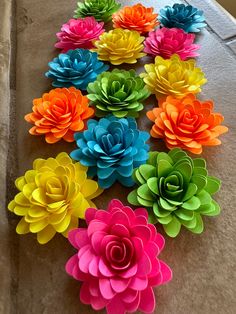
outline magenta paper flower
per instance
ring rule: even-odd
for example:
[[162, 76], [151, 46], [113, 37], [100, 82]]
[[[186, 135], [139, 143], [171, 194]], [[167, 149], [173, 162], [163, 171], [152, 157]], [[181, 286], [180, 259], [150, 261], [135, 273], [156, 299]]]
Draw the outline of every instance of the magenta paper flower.
[[158, 286], [167, 282], [172, 279], [172, 273], [169, 267], [162, 261], [157, 258], [164, 246], [164, 238], [158, 233], [153, 225], [148, 223], [148, 212], [143, 208], [139, 208], [134, 211], [129, 207], [123, 205], [119, 200], [112, 200], [108, 206], [107, 211], [88, 208], [85, 215], [88, 228], [80, 228], [73, 230], [69, 233], [69, 241], [78, 251], [75, 255], [70, 258], [66, 265], [66, 269], [67, 273], [76, 279], [83, 282], [80, 293], [80, 299], [85, 304], [90, 304], [94, 310], [99, 310], [106, 308], [108, 314], [119, 314], [132, 313], [138, 310], [147, 313], [152, 313], [155, 308], [155, 298], [153, 290], [153, 286]]
[[195, 44], [194, 43], [195, 35], [186, 33], [181, 29], [175, 28], [168, 29], [163, 27], [152, 32], [150, 32], [144, 43], [145, 47], [144, 52], [154, 56], [161, 56], [166, 59], [168, 59], [174, 54], [178, 54], [182, 60], [189, 58], [198, 56], [199, 54], [194, 51], [199, 50], [200, 46]]
[[101, 22], [97, 22], [94, 17], [87, 17], [83, 18], [75, 19], [70, 19], [67, 23], [62, 25], [61, 32], [57, 33], [58, 41], [54, 46], [62, 50], [62, 52], [66, 52], [69, 50], [79, 48], [89, 49], [94, 48], [93, 41], [99, 39], [99, 36], [105, 31], [103, 27], [105, 23]]

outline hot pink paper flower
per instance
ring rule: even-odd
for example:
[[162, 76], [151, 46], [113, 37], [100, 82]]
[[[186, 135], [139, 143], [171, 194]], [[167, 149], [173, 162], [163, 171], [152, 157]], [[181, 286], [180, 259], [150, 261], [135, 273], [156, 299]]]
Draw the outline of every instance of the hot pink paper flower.
[[169, 29], [167, 28], [161, 28], [149, 33], [149, 35], [146, 39], [144, 43], [145, 47], [144, 52], [154, 56], [161, 56], [166, 59], [168, 59], [174, 54], [178, 54], [182, 60], [186, 60], [188, 58], [200, 55], [194, 51], [199, 50], [200, 46], [193, 43], [196, 35], [185, 33], [182, 29], [174, 28]]
[[164, 246], [164, 238], [158, 233], [153, 225], [148, 223], [148, 212], [143, 208], [139, 208], [134, 211], [129, 207], [123, 205], [119, 200], [112, 200], [109, 205], [107, 211], [90, 208], [87, 210], [85, 215], [88, 228], [81, 228], [73, 230], [69, 233], [69, 241], [78, 251], [75, 255], [70, 258], [66, 265], [66, 269], [67, 273], [76, 279], [83, 282], [80, 293], [80, 298], [83, 303], [90, 304], [96, 310], [102, 310], [105, 306], [108, 314], [119, 314], [132, 313], [138, 310], [147, 313], [152, 313], [155, 308], [155, 298], [153, 290], [153, 286], [158, 286], [167, 282], [172, 279], [172, 273], [169, 267], [165, 263], [157, 258]]
[[94, 17], [85, 17], [87, 18], [74, 19], [70, 19], [67, 23], [62, 25], [61, 32], [56, 34], [58, 38], [59, 42], [55, 43], [55, 47], [62, 49], [62, 52], [66, 52], [71, 49], [73, 50], [79, 48], [90, 49], [94, 47], [93, 40], [97, 40], [101, 34], [105, 31], [103, 27], [104, 23], [102, 22], [97, 22]]

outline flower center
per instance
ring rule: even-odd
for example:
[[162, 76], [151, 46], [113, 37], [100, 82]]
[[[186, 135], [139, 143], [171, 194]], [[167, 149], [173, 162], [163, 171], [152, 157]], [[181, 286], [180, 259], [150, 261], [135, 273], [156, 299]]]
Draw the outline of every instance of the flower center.
[[129, 78], [125, 79], [117, 75], [112, 75], [110, 79], [109, 80], [108, 86], [110, 86], [109, 92], [108, 95], [109, 101], [114, 104], [120, 104], [124, 102], [124, 104], [126, 100], [131, 93], [135, 88], [137, 84], [135, 80], [133, 78]]
[[191, 130], [191, 131], [197, 128], [201, 122], [202, 119], [202, 115], [198, 115], [194, 113], [192, 113], [188, 110], [186, 109], [182, 111], [179, 117], [179, 127], [181, 127], [183, 129]]
[[124, 270], [128, 268], [131, 264], [133, 259], [134, 251], [133, 245], [131, 241], [127, 238], [122, 238], [124, 239], [119, 239], [109, 242], [106, 246], [105, 250], [106, 254], [106, 258], [109, 264], [112, 269], [120, 270]]
[[111, 248], [110, 252], [111, 256], [111, 258], [113, 261], [114, 262], [122, 262], [124, 260], [125, 256], [125, 252], [126, 250], [124, 244], [120, 245], [119, 247], [119, 245], [115, 245]]
[[107, 133], [102, 135], [99, 144], [101, 148], [105, 153], [111, 157], [118, 158], [120, 158], [125, 151], [124, 142], [124, 135], [125, 133], [123, 127], [122, 129], [122, 124], [121, 124], [117, 122], [113, 122], [115, 123], [111, 123], [107, 130]]
[[50, 176], [52, 177], [47, 178], [44, 183], [44, 196], [42, 196], [46, 198], [48, 204], [47, 209], [50, 213], [51, 211], [55, 212], [59, 212], [66, 210], [66, 206], [65, 208], [66, 203], [65, 198], [66, 200], [65, 191], [65, 185], [62, 180], [61, 181], [59, 177]]
[[159, 183], [159, 188], [162, 197], [168, 199], [177, 200], [182, 197], [183, 191], [184, 191], [183, 184], [183, 178], [181, 174], [177, 171], [173, 171], [166, 177], [161, 177]]

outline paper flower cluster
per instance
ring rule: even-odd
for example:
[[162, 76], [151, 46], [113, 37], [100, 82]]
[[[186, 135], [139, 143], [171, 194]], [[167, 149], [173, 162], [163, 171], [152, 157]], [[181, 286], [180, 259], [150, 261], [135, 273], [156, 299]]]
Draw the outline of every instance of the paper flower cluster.
[[178, 4], [177, 3], [172, 6], [173, 7], [167, 6], [160, 10], [159, 15], [159, 20], [162, 26], [169, 28], [171, 28], [175, 27], [181, 29], [182, 29], [187, 32], [199, 32], [201, 27], [202, 28], [206, 26], [205, 19], [205, 18], [202, 11], [190, 5]]
[[88, 97], [91, 101], [91, 104], [96, 107], [96, 116], [104, 116], [110, 113], [119, 118], [130, 116], [137, 117], [139, 112], [144, 108], [142, 102], [149, 97], [150, 94], [143, 81], [136, 73], [134, 70], [127, 71], [115, 69], [110, 72], [104, 72], [98, 76], [96, 81], [89, 84], [87, 89], [88, 93]]
[[[229, 131], [223, 124], [223, 115], [213, 111], [213, 101], [199, 101], [196, 96], [207, 81], [203, 72], [192, 58], [198, 56], [199, 45], [195, 44], [195, 32], [206, 26], [203, 12], [189, 5], [179, 4], [164, 7], [158, 14], [153, 8], [138, 4], [123, 7], [114, 0], [79, 0], [74, 18], [63, 24], [57, 35], [58, 41], [54, 47], [61, 49], [61, 53], [49, 63], [49, 69], [45, 75], [52, 80], [53, 89], [33, 101], [32, 111], [25, 116], [25, 120], [33, 125], [28, 132], [33, 135], [44, 135], [47, 143], [53, 144], [63, 139], [68, 142], [77, 141], [72, 154], [60, 153], [56, 158], [36, 159], [32, 168], [14, 182], [19, 192], [7, 207], [10, 211], [21, 217], [16, 229], [17, 234], [35, 233], [40, 244], [48, 243], [57, 232], [67, 237], [77, 253], [65, 264], [67, 273], [82, 283], [80, 294], [81, 302], [92, 306], [94, 310], [106, 310], [107, 314], [125, 314], [140, 311], [151, 314], [155, 311], [154, 287], [167, 283], [172, 277], [171, 268], [158, 258], [164, 246], [164, 238], [158, 233], [154, 224], [160, 223], [168, 236], [175, 237], [179, 234], [182, 226], [197, 235], [203, 231], [203, 216], [217, 216], [220, 212], [220, 206], [212, 197], [220, 188], [220, 179], [208, 175], [205, 159], [199, 158], [191, 159], [184, 150], [201, 155], [204, 146], [220, 145], [219, 135]], [[135, 119], [145, 107], [144, 102], [153, 93], [158, 101], [158, 107], [149, 107], [145, 111], [148, 118], [153, 122], [150, 133], [152, 137], [163, 139], [170, 150], [168, 153], [154, 151], [149, 153], [149, 133], [139, 129]], [[128, 202], [139, 207], [135, 210], [115, 199], [111, 200], [106, 210], [97, 210], [93, 200], [112, 185], [116, 184], [108, 193], [123, 188], [125, 198], [128, 193]], [[154, 63], [144, 65], [146, 72], [138, 74], [131, 66], [139, 61], [142, 66], [151, 57], [155, 57]], [[81, 219], [86, 219], [87, 228], [77, 228]], [[125, 69], [110, 68], [104, 61], [117, 67], [126, 63]], [[89, 119], [95, 115], [97, 119]]]
[[143, 48], [144, 48], [143, 43], [145, 37], [140, 36], [138, 32], [125, 29], [119, 28], [106, 32], [101, 35], [99, 40], [94, 43], [96, 49], [92, 50], [97, 52], [100, 60], [107, 61], [114, 65], [119, 65], [123, 63], [133, 64], [137, 62], [137, 58], [138, 59], [146, 55], [146, 54], [142, 52]]
[[151, 32], [150, 32], [144, 43], [145, 49], [144, 47], [144, 52], [151, 55], [156, 56], [160, 56], [165, 59], [169, 59], [173, 54], [179, 54], [180, 59], [184, 60], [191, 57], [195, 57], [199, 55], [196, 51], [201, 46], [194, 44], [195, 35], [186, 33], [182, 29], [174, 28], [169, 29], [164, 27]]
[[37, 233], [37, 239], [40, 244], [44, 244], [51, 240], [57, 232], [67, 236], [69, 231], [77, 227], [79, 218], [83, 219], [87, 208], [96, 206], [91, 200], [103, 192], [98, 186], [97, 182], [87, 178], [87, 168], [81, 165], [79, 162], [73, 163], [70, 157], [65, 153], [60, 153], [56, 158], [40, 159], [36, 159], [33, 164], [33, 169], [26, 172], [24, 176], [18, 178], [15, 183], [17, 188], [20, 192], [15, 197], [9, 204], [8, 208], [17, 215], [22, 217], [16, 228], [17, 233], [21, 234], [25, 234], [30, 232]]
[[79, 160], [81, 164], [89, 167], [89, 176], [97, 176], [99, 185], [103, 188], [109, 188], [115, 181], [119, 181], [123, 186], [132, 186], [134, 183], [132, 176], [133, 169], [146, 162], [148, 155], [149, 145], [144, 143], [149, 139], [149, 134], [138, 129], [134, 118], [125, 118], [119, 119], [113, 116], [109, 116], [98, 121], [92, 119], [88, 121], [88, 129], [82, 133], [76, 133], [75, 136], [76, 142], [79, 148], [71, 153], [71, 157], [76, 160]]
[[110, 21], [112, 17], [112, 14], [117, 11], [120, 7], [120, 3], [119, 5], [115, 0], [84, 0], [84, 2], [78, 2], [78, 7], [76, 11], [75, 12], [75, 18], [85, 17], [89, 16], [93, 16], [97, 21], [103, 21], [106, 23]]
[[180, 149], [176, 148], [167, 153], [151, 152], [147, 164], [141, 165], [138, 169], [134, 171], [134, 179], [139, 187], [128, 195], [128, 200], [131, 204], [139, 206], [141, 205], [149, 208], [157, 221], [162, 224], [166, 233], [171, 237], [176, 237], [179, 233], [182, 225], [193, 233], [201, 233], [203, 229], [202, 215], [213, 216], [218, 215], [220, 211], [219, 205], [212, 199], [211, 195], [217, 192], [220, 187], [220, 180], [214, 177], [209, 176], [206, 167], [206, 163], [204, 159], [198, 158], [192, 160], [185, 152]]
[[54, 58], [52, 62], [49, 62], [50, 69], [46, 74], [47, 77], [52, 79], [53, 81], [52, 85], [55, 87], [69, 87], [73, 86], [77, 88], [82, 90], [86, 90], [88, 84], [96, 79], [97, 75], [107, 70], [110, 67], [106, 65], [102, 62], [97, 59], [97, 53], [88, 50], [82, 49], [76, 49], [74, 50], [70, 50], [64, 54], [62, 53], [57, 56], [59, 57]]
[[96, 21], [94, 17], [85, 17], [87, 18], [74, 19], [70, 19], [67, 23], [62, 25], [61, 32], [57, 33], [58, 43], [55, 44], [55, 47], [62, 49], [62, 52], [66, 52], [69, 50], [79, 48], [89, 49], [94, 48], [93, 41], [98, 39], [101, 34], [105, 31], [103, 27], [104, 23], [103, 22], [99, 23]]
[[124, 7], [119, 11], [113, 14], [112, 21], [113, 19], [113, 24], [114, 28], [122, 28], [127, 29], [134, 30], [142, 34], [150, 31], [154, 29], [159, 23], [157, 19], [158, 14], [155, 14], [153, 8], [147, 8], [142, 5], [141, 3], [131, 6], [126, 6]]
[[89, 101], [87, 97], [82, 95], [81, 91], [74, 88], [73, 86], [69, 88], [60, 88], [54, 89], [47, 93], [43, 94], [42, 98], [34, 99], [33, 102], [33, 112], [26, 115], [25, 120], [34, 125], [29, 131], [31, 135], [45, 135], [45, 139], [47, 143], [52, 144], [57, 142], [62, 138], [68, 142], [74, 142], [74, 133], [85, 129], [87, 120], [94, 115], [94, 109], [89, 107], [88, 103]]
[[158, 258], [158, 256], [162, 250], [165, 242], [163, 237], [158, 233], [153, 225], [148, 223], [148, 215], [146, 209], [140, 208], [133, 211], [130, 207], [123, 205], [119, 200], [112, 200], [108, 206], [108, 210], [97, 210], [93, 208], [89, 208], [86, 212], [86, 221], [89, 228], [81, 228], [73, 230], [69, 234], [69, 240], [72, 245], [77, 251], [75, 255], [70, 258], [66, 265], [66, 272], [77, 280], [82, 281], [82, 286], [80, 292], [80, 298], [83, 303], [91, 305], [94, 310], [101, 310], [105, 308], [108, 314], [121, 313], [119, 314], [132, 313], [137, 311], [141, 311], [145, 313], [152, 313], [155, 308], [155, 299], [153, 287], [161, 285], [171, 280], [172, 274], [171, 270], [168, 265]]
[[147, 113], [149, 119], [154, 122], [151, 132], [151, 135], [156, 138], [163, 138], [165, 141], [168, 148], [170, 149], [177, 147], [184, 149], [196, 154], [201, 154], [203, 146], [212, 146], [221, 144], [221, 141], [216, 137], [228, 131], [227, 127], [221, 125], [224, 118], [220, 113], [213, 113], [213, 102], [208, 100], [202, 102], [196, 98], [193, 94], [190, 94], [182, 99], [177, 99], [169, 95], [159, 108], [155, 108]]
[[162, 98], [166, 96], [171, 95], [181, 99], [184, 96], [189, 93], [193, 93], [195, 94], [201, 92], [201, 85], [205, 84], [207, 81], [201, 69], [195, 66], [195, 60], [191, 59], [186, 61], [182, 61], [178, 55], [174, 55], [170, 57], [172, 58], [166, 60], [159, 56], [155, 58], [155, 64], [147, 64], [144, 66], [147, 73], [142, 73], [141, 76], [151, 92], [151, 93], [155, 94], [157, 98]]

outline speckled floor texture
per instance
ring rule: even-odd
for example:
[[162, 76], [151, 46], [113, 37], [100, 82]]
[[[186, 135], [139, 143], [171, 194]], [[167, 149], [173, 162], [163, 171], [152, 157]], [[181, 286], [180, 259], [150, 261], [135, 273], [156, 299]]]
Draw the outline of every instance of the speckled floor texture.
[[[52, 146], [45, 143], [43, 137], [31, 137], [28, 132], [29, 127], [22, 117], [31, 110], [32, 100], [51, 88], [50, 81], [44, 77], [48, 62], [59, 52], [54, 49], [55, 34], [63, 23], [71, 17], [76, 6], [76, 0], [0, 0], [0, 170], [1, 180], [0, 199], [1, 203], [0, 238], [0, 314], [76, 314], [95, 313], [90, 307], [82, 305], [79, 300], [80, 284], [65, 274], [64, 268], [65, 262], [73, 253], [73, 249], [62, 236], [57, 236], [47, 245], [41, 246], [37, 243], [34, 235], [18, 236], [14, 231], [19, 218], [6, 212], [7, 202], [13, 198], [15, 193], [14, 179], [32, 167], [32, 161], [38, 157], [51, 157], [62, 151], [70, 152], [76, 145], [62, 142]], [[225, 117], [225, 123], [231, 131], [222, 137], [223, 145], [219, 147], [206, 148], [202, 155], [207, 161], [210, 174], [221, 178], [223, 182], [222, 188], [216, 197], [222, 208], [221, 217], [205, 219], [205, 230], [202, 235], [195, 235], [183, 230], [180, 236], [175, 239], [166, 238], [166, 247], [161, 256], [173, 269], [174, 275], [172, 282], [155, 290], [157, 302], [155, 314], [236, 314], [236, 278], [235, 274], [236, 212], [235, 190], [236, 186], [236, 131], [236, 104], [235, 97], [236, 75], [235, 49], [236, 29], [235, 21], [211, 1], [198, 1], [194, 0], [187, 3], [203, 6], [209, 25], [197, 38], [197, 42], [201, 44], [201, 56], [196, 60], [205, 72], [208, 81], [199, 97], [207, 99], [212, 98], [215, 102], [215, 110], [222, 112]], [[117, 184], [97, 200], [98, 206], [105, 208], [110, 198], [117, 197], [126, 203], [126, 197], [129, 191]], [[138, 121], [140, 128], [149, 130], [150, 124], [145, 116], [145, 112], [154, 105], [154, 98], [150, 98]], [[155, 6], [157, 11], [165, 5], [175, 3], [170, 0], [141, 1], [145, 6]], [[165, 150], [164, 143], [151, 141], [152, 149]], [[145, 60], [137, 64], [136, 69], [140, 72]], [[137, 1], [122, 1], [122, 4], [133, 4]]]

